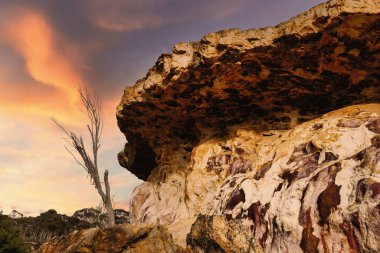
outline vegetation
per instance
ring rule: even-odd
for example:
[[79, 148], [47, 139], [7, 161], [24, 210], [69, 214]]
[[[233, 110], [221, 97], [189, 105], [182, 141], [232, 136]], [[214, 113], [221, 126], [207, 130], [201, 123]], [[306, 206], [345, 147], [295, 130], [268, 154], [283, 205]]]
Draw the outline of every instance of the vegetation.
[[85, 221], [82, 221], [77, 218], [59, 214], [54, 210], [52, 209], [44, 213], [42, 213], [36, 217], [25, 217], [17, 219], [17, 224], [22, 232], [23, 237], [31, 241], [37, 242], [41, 243], [53, 237], [65, 235], [75, 230], [79, 229], [83, 229], [90, 228], [92, 225]]
[[0, 213], [0, 253], [21, 253], [28, 252], [29, 248], [27, 244], [21, 239], [20, 234], [15, 222], [9, 217]]

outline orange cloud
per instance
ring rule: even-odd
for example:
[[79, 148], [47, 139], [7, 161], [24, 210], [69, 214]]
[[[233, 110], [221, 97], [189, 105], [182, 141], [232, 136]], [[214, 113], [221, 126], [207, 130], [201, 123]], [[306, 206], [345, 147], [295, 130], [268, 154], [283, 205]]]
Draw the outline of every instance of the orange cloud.
[[53, 30], [44, 18], [40, 14], [30, 11], [22, 10], [20, 15], [6, 23], [3, 29], [4, 39], [14, 47], [16, 51], [20, 53], [24, 57], [28, 71], [31, 77], [42, 84], [55, 88], [65, 93], [71, 103], [73, 103], [78, 100], [77, 87], [82, 86], [82, 80], [79, 74], [73, 69], [72, 62], [59, 51], [56, 39], [54, 35]]
[[79, 103], [74, 104], [70, 104], [67, 98], [67, 94], [53, 88], [47, 88], [43, 85], [24, 83], [11, 84], [7, 83], [0, 83], [0, 86], [2, 90], [0, 97], [0, 114], [4, 114], [11, 115], [33, 121], [41, 121], [41, 117], [46, 120], [53, 116], [63, 123], [73, 125], [80, 125], [84, 117], [83, 113], [79, 109]]

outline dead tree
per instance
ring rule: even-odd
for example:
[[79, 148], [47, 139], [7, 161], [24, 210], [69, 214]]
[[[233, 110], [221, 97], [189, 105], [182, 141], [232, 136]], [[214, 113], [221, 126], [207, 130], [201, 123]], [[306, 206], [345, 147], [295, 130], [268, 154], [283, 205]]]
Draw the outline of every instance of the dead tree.
[[89, 131], [92, 146], [91, 151], [92, 157], [86, 149], [82, 136], [75, 133], [67, 129], [53, 118], [53, 122], [64, 132], [67, 137], [67, 141], [77, 154], [76, 156], [73, 151], [66, 146], [65, 145], [66, 150], [70, 153], [78, 164], [85, 169], [89, 176], [91, 184], [93, 184], [101, 197], [103, 206], [107, 210], [108, 218], [108, 226], [115, 226], [115, 215], [111, 197], [110, 186], [108, 178], [108, 170], [105, 170], [104, 175], [104, 189], [99, 175], [98, 160], [98, 153], [100, 146], [100, 142], [103, 126], [103, 117], [100, 102], [96, 95], [92, 94], [87, 90], [83, 91], [79, 90], [80, 97], [84, 108], [83, 112], [85, 113], [89, 120], [89, 124], [87, 124], [87, 130]]

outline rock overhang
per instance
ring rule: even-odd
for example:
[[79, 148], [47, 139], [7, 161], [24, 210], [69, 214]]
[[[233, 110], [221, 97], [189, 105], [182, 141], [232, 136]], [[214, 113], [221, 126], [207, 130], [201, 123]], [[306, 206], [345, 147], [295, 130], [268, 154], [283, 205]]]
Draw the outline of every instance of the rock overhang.
[[334, 0], [318, 6], [278, 26], [255, 30], [245, 30], [231, 29], [205, 35], [200, 42], [182, 43], [175, 46], [172, 54], [163, 54], [149, 71], [145, 78], [140, 80], [132, 87], [127, 87], [117, 110], [118, 125], [129, 141], [125, 149], [119, 156], [120, 164], [145, 181], [162, 156], [162, 147], [171, 143], [191, 152], [192, 147], [206, 135], [222, 135], [227, 133], [229, 127], [244, 124], [261, 131], [273, 129], [288, 129], [299, 123], [315, 118], [329, 111], [353, 104], [380, 102], [380, 2], [367, 0], [349, 1]]

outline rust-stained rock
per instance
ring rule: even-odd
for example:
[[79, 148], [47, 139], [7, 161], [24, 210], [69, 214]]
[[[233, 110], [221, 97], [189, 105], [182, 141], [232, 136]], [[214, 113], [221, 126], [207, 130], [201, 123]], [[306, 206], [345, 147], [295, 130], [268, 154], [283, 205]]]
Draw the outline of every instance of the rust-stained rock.
[[[380, 217], [379, 207], [380, 201], [380, 159], [378, 159], [380, 151], [376, 141], [379, 136], [368, 126], [380, 118], [380, 104], [374, 104], [349, 107], [329, 113], [322, 117], [295, 127], [290, 131], [282, 131], [281, 136], [265, 144], [265, 139], [258, 140], [256, 136], [246, 133], [244, 139], [234, 138], [233, 142], [246, 146], [245, 150], [252, 146], [244, 145], [249, 139], [256, 140], [256, 152], [251, 155], [252, 170], [245, 173], [226, 177], [215, 193], [214, 209], [208, 214], [219, 215], [225, 214], [227, 218], [241, 220], [246, 226], [251, 228], [252, 235], [260, 244], [266, 252], [378, 252], [380, 248], [380, 235], [379, 231]], [[270, 168], [265, 168], [266, 173], [258, 178], [257, 173], [261, 171], [264, 164], [268, 164], [267, 160], [271, 161]], [[353, 127], [349, 122], [360, 122], [360, 125]], [[270, 144], [266, 152], [262, 148]]]
[[[146, 181], [154, 168], [165, 162], [166, 154], [170, 152], [182, 152], [189, 155], [194, 146], [204, 137], [210, 135], [224, 135], [231, 126], [245, 124], [260, 130], [277, 129], [288, 129], [300, 123], [317, 117], [329, 111], [353, 104], [375, 102], [380, 101], [380, 53], [380, 2], [372, 0], [333, 0], [322, 4], [277, 26], [257, 30], [253, 29], [245, 30], [233, 29], [207, 34], [199, 42], [181, 43], [175, 46], [172, 53], [163, 54], [143, 79], [139, 80], [133, 87], [127, 87], [117, 110], [118, 123], [121, 130], [126, 136], [130, 147], [119, 155], [120, 164], [142, 179]], [[185, 154], [178, 162], [187, 163], [190, 156]], [[351, 128], [360, 122], [351, 122]], [[369, 128], [379, 129], [372, 123]]]
[[[225, 216], [227, 220], [240, 220], [250, 231], [252, 236], [261, 246], [265, 252], [324, 252], [354, 252], [359, 249], [365, 252], [375, 252], [380, 250], [380, 235], [379, 231], [380, 217], [379, 209], [380, 201], [380, 149], [376, 141], [380, 136], [371, 130], [368, 125], [380, 118], [380, 103], [349, 107], [331, 112], [321, 117], [299, 125], [290, 130], [273, 130], [259, 133], [254, 129], [236, 129], [227, 136], [208, 139], [195, 147], [192, 153], [190, 164], [185, 171], [176, 167], [163, 167], [170, 170], [157, 170], [149, 182], [145, 182], [135, 189], [131, 203], [133, 221], [137, 223], [151, 222], [159, 224], [174, 224], [201, 214]], [[344, 122], [361, 122], [359, 126], [353, 127], [349, 124], [340, 124]], [[235, 168], [247, 168], [242, 170]]]
[[[209, 233], [206, 241], [199, 240], [201, 231], [212, 231], [215, 220], [223, 219], [224, 224], [237, 222], [248, 230], [253, 241], [258, 243], [264, 252], [380, 252], [380, 246], [380, 71], [380, 2], [371, 0], [333, 0], [316, 7], [280, 25], [263, 29], [242, 31], [235, 29], [208, 34], [198, 42], [177, 44], [171, 54], [162, 55], [146, 77], [126, 89], [117, 113], [119, 127], [129, 140], [119, 157], [120, 164], [145, 181], [134, 190], [130, 204], [131, 217], [135, 224], [153, 223], [178, 227], [182, 224], [181, 234], [191, 230], [189, 221], [198, 217], [188, 241], [193, 250], [218, 252], [226, 249]], [[185, 247], [183, 236], [176, 239]], [[205, 226], [196, 225], [203, 219]]]

